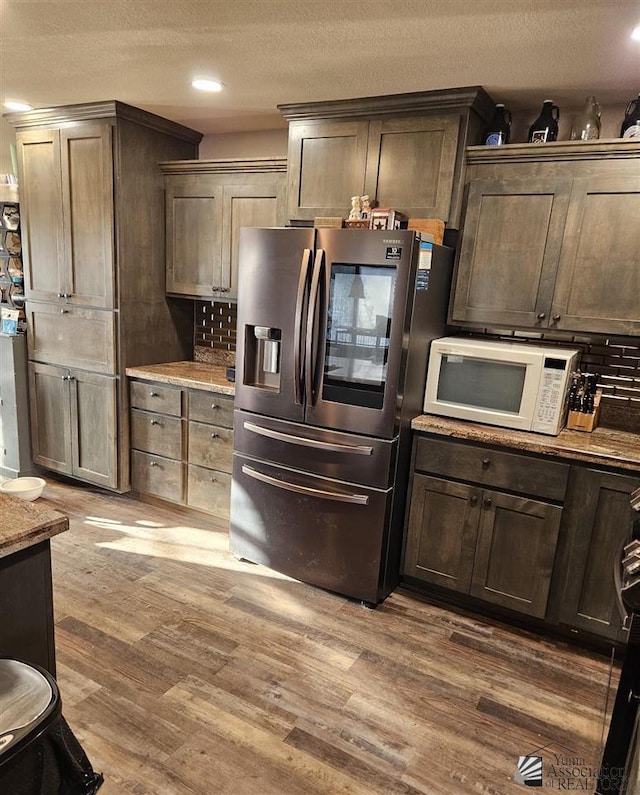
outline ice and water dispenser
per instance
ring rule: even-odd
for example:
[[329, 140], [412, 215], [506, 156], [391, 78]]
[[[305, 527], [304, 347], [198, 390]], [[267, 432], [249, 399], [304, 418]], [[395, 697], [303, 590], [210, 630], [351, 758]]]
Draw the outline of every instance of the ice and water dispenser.
[[256, 326], [246, 326], [245, 345], [246, 343], [244, 383], [272, 390], [280, 390], [280, 359], [281, 329], [272, 327]]

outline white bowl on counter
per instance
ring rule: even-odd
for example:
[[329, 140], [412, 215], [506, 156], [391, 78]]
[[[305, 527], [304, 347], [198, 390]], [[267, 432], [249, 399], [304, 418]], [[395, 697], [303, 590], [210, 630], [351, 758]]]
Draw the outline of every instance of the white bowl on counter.
[[38, 477], [17, 477], [19, 478], [5, 480], [0, 485], [0, 493], [19, 498], [28, 501], [33, 501], [40, 497], [46, 485], [45, 479]]

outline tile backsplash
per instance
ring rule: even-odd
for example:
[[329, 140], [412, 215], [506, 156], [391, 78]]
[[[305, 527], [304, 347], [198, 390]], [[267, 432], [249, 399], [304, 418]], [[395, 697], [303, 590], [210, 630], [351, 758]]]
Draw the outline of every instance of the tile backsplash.
[[230, 365], [235, 363], [236, 335], [236, 304], [231, 302], [203, 301], [194, 301], [194, 360], [209, 363]]

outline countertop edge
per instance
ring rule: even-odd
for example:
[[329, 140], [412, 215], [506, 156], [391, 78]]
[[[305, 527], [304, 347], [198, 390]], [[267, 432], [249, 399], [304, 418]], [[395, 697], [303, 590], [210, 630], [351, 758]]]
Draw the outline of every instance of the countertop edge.
[[[231, 396], [235, 396], [235, 385], [225, 379], [226, 367], [221, 365], [208, 365], [203, 363], [185, 362], [171, 362], [169, 363], [130, 367], [126, 368], [125, 373], [128, 377], [133, 378], [187, 388], [194, 389]], [[206, 378], [201, 377], [204, 368], [209, 370]], [[193, 374], [188, 373], [189, 369], [193, 369]]]
[[[609, 469], [617, 469], [640, 473], [640, 435], [601, 427], [589, 434], [584, 434], [577, 431], [562, 431], [558, 437], [546, 436], [525, 431], [508, 430], [497, 427], [427, 415], [420, 415], [411, 422], [411, 427], [414, 432], [488, 444], [548, 457], [591, 464]], [[633, 449], [634, 455], [628, 454]]]
[[[5, 558], [15, 553], [36, 545], [57, 535], [69, 529], [69, 521], [67, 517], [49, 508], [43, 510], [38, 506], [33, 506], [42, 512], [42, 521], [35, 523], [26, 530], [20, 528], [20, 518], [14, 523], [18, 525], [18, 529], [12, 530], [7, 536], [4, 532], [0, 532], [0, 558]], [[25, 504], [15, 498], [9, 498], [16, 502], [15, 509], [18, 513], [21, 509], [20, 506]]]

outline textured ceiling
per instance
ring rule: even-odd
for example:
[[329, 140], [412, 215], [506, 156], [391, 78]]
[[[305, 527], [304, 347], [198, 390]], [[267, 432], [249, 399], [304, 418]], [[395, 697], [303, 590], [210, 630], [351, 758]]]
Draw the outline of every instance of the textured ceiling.
[[[601, 104], [626, 103], [640, 92], [640, 43], [630, 40], [630, 30], [640, 23], [640, 0], [318, 0], [179, 0], [0, 0], [0, 99], [22, 98], [37, 107], [116, 99], [155, 112], [209, 134], [286, 126], [275, 106], [281, 104], [417, 91], [482, 84], [494, 99], [515, 108], [533, 106], [548, 96], [560, 105], [579, 106], [587, 94], [595, 94]], [[201, 94], [190, 87], [191, 77], [202, 74], [218, 77], [227, 86], [221, 94]]]

